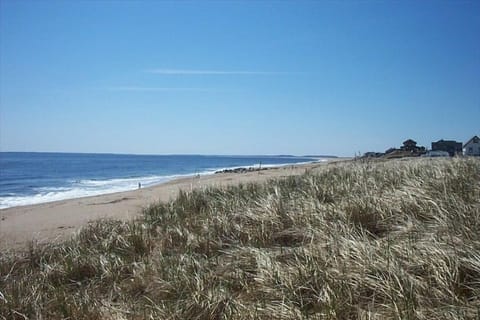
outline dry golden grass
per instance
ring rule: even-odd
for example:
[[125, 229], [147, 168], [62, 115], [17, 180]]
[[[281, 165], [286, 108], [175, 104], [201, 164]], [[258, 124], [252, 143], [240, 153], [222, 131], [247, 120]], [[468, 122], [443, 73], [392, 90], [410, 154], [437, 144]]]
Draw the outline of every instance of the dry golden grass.
[[26, 252], [9, 252], [0, 254], [0, 319], [332, 319], [480, 319], [480, 159], [413, 159], [382, 162], [338, 163], [303, 175], [274, 180], [264, 183], [181, 193], [175, 201], [155, 204], [146, 209], [143, 218], [134, 222], [95, 221], [68, 242], [43, 246], [31, 245]]

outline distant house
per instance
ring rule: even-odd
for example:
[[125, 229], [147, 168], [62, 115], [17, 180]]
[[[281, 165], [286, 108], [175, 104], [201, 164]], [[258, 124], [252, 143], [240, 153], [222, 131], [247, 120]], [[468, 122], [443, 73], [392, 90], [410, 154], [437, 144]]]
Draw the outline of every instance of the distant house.
[[408, 151], [414, 153], [421, 153], [425, 152], [425, 147], [421, 146], [417, 146], [417, 142], [411, 139], [409, 139], [403, 142], [403, 146], [400, 147], [400, 150], [404, 151]]
[[443, 140], [443, 139], [436, 142], [432, 142], [431, 147], [432, 147], [432, 151], [443, 151], [448, 152], [449, 156], [454, 156], [460, 154], [462, 154], [462, 144], [463, 143], [450, 140]]
[[473, 136], [469, 141], [464, 144], [463, 149], [463, 154], [467, 156], [480, 156], [480, 138], [477, 136]]
[[415, 151], [417, 148], [417, 142], [411, 139], [407, 139], [409, 140], [404, 141], [403, 144], [400, 149], [406, 151]]

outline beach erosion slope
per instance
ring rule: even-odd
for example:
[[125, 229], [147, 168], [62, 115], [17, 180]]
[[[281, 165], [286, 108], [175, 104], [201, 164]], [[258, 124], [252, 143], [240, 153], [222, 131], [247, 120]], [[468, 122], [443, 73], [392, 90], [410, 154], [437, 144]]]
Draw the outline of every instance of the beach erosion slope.
[[349, 159], [332, 159], [327, 162], [304, 164], [298, 164], [267, 168], [268, 170], [240, 172], [222, 173], [207, 175], [196, 175], [177, 179], [161, 184], [136, 190], [45, 203], [15, 207], [0, 210], [0, 249], [13, 248], [20, 248], [32, 241], [43, 243], [62, 240], [92, 220], [108, 218], [125, 220], [134, 218], [142, 214], [142, 209], [154, 202], [172, 200], [180, 190], [187, 191], [214, 186], [222, 186], [242, 183], [266, 181], [271, 178], [301, 174], [308, 170], [338, 161], [345, 161]]

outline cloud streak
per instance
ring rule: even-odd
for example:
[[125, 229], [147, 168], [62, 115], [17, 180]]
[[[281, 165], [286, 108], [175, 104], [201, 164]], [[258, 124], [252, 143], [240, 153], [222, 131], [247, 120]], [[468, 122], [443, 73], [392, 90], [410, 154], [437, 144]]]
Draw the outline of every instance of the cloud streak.
[[144, 72], [155, 74], [166, 75], [274, 75], [289, 74], [293, 74], [290, 72], [281, 72], [259, 71], [245, 71], [223, 70], [207, 70], [185, 69], [149, 69]]
[[117, 91], [140, 92], [178, 92], [182, 91], [184, 92], [188, 91], [193, 92], [199, 92], [212, 91], [212, 89], [211, 88], [207, 88], [185, 87], [152, 87], [130, 86], [119, 86], [117, 87], [113, 87], [107, 88], [111, 91]]

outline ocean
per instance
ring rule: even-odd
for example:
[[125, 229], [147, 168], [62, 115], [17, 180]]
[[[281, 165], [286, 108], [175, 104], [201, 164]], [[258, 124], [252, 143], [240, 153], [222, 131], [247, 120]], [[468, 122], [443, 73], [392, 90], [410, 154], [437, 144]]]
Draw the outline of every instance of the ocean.
[[110, 154], [54, 153], [0, 152], [0, 209], [18, 206], [34, 204], [132, 190], [137, 189], [139, 183], [144, 187], [160, 184], [176, 178], [199, 174], [212, 174], [219, 170], [243, 167], [267, 167], [327, 160], [318, 157], [276, 156], [226, 156], [204, 155], [132, 155]]

